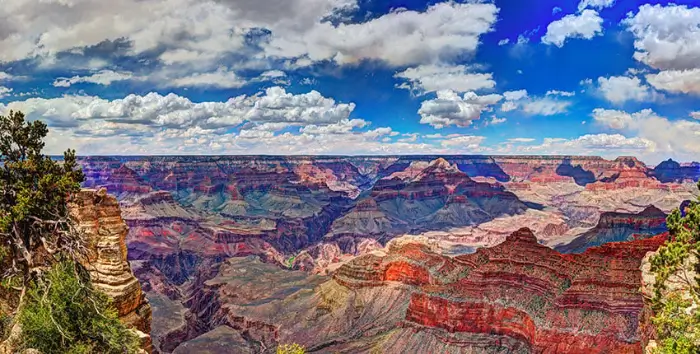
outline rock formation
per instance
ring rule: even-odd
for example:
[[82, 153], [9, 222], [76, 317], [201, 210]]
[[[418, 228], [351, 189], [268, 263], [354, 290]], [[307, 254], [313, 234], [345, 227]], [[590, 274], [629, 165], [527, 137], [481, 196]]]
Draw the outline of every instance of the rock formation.
[[[89, 157], [81, 160], [87, 176], [85, 187], [105, 187], [116, 194], [129, 230], [126, 241], [135, 270], [159, 317], [155, 345], [172, 350], [182, 341], [178, 352], [216, 347], [217, 343], [247, 343], [249, 351], [272, 350], [277, 343], [298, 340], [319, 351], [366, 352], [373, 348], [407, 348], [417, 352], [442, 351], [486, 350], [496, 343], [517, 353], [540, 348], [562, 352], [588, 340], [607, 348], [636, 348], [640, 339], [635, 322], [642, 304], [633, 287], [640, 258], [634, 248], [651, 249], [656, 239], [637, 240], [666, 230], [661, 216], [696, 195], [697, 165], [666, 163], [653, 168], [630, 156], [611, 160], [595, 157], [545, 156], [367, 156], [346, 157], [296, 156], [164, 156], [156, 157]], [[284, 279], [272, 288], [246, 277], [232, 287], [231, 280], [244, 266], [259, 269], [259, 279]], [[571, 244], [573, 239], [582, 244], [570, 246], [581, 254], [562, 255], [543, 246]], [[509, 235], [525, 224], [535, 230], [539, 239]], [[511, 261], [499, 258], [486, 247], [503, 248]], [[304, 277], [310, 273], [325, 278], [321, 285]], [[466, 303], [480, 305], [481, 315], [464, 308]], [[637, 215], [653, 205], [661, 211], [652, 215]], [[472, 327], [460, 327], [459, 315], [472, 321]], [[506, 318], [524, 323], [520, 329], [510, 325]], [[633, 240], [637, 241], [609, 245], [604, 242]], [[608, 325], [604, 329], [592, 326], [596, 321]], [[427, 247], [411, 245], [417, 242], [430, 243]], [[253, 267], [243, 257], [257, 260]], [[605, 283], [600, 273], [614, 280]], [[474, 289], [485, 290], [481, 299]], [[543, 258], [537, 262], [523, 257]], [[439, 311], [455, 314], [453, 319]], [[572, 336], [575, 325], [580, 335]], [[291, 316], [292, 310], [304, 315]]]
[[78, 223], [78, 227], [86, 236], [94, 250], [91, 257], [84, 265], [89, 271], [93, 285], [111, 297], [118, 312], [120, 320], [136, 330], [142, 341], [144, 350], [151, 352], [150, 334], [151, 326], [151, 308], [145, 297], [140, 284], [132, 272], [127, 259], [127, 249], [125, 241], [128, 230], [126, 225], [121, 216], [119, 205], [115, 197], [107, 194], [105, 188], [98, 191], [84, 189], [72, 197], [69, 206], [72, 214]]
[[554, 247], [555, 249], [563, 253], [580, 253], [591, 247], [602, 245], [609, 242], [617, 242], [650, 237], [657, 235], [666, 231], [666, 214], [654, 206], [650, 206], [641, 212], [633, 214], [629, 213], [625, 213], [607, 212], [602, 214], [598, 223], [595, 227], [575, 238], [568, 243]]

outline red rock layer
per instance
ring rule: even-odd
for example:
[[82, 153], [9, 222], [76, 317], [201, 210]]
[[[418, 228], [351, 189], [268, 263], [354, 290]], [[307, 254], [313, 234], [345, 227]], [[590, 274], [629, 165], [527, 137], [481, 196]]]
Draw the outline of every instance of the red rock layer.
[[415, 324], [452, 332], [507, 336], [523, 343], [535, 353], [641, 353], [639, 322], [643, 304], [642, 296], [639, 291], [640, 281], [639, 264], [646, 253], [655, 249], [666, 240], [666, 234], [640, 241], [607, 244], [601, 247], [592, 248], [582, 254], [564, 255], [540, 244], [529, 229], [522, 229], [509, 236], [505, 242], [492, 248], [480, 249], [475, 253], [452, 258], [433, 253], [421, 244], [406, 244], [392, 247], [385, 255], [371, 254], [360, 257], [340, 268], [333, 277], [338, 283], [351, 288], [384, 286], [389, 282], [399, 282], [412, 287], [411, 299], [405, 314], [405, 325]]

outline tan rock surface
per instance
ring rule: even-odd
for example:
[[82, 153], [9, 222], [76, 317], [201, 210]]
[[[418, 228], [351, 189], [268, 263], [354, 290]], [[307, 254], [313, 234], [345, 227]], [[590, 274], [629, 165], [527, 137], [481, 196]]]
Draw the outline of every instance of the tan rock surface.
[[119, 205], [115, 197], [108, 195], [105, 189], [96, 190], [84, 189], [72, 198], [70, 205], [71, 213], [77, 220], [79, 229], [87, 236], [91, 246], [96, 248], [85, 266], [89, 271], [94, 285], [112, 298], [117, 309], [120, 320], [136, 330], [143, 343], [143, 347], [147, 352], [151, 352], [151, 308], [143, 293], [139, 282], [134, 275], [127, 260], [127, 250], [125, 240], [128, 230], [127, 226], [121, 216]]

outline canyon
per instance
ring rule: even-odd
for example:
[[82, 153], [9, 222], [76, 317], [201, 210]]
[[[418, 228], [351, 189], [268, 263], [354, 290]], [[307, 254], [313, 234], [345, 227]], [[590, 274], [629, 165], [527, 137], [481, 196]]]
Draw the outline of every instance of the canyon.
[[[80, 158], [86, 177], [84, 188], [103, 189], [113, 197], [109, 203], [120, 208], [126, 227], [113, 232], [126, 234], [129, 261], [152, 310], [151, 336], [153, 351], [166, 353], [211, 352], [269, 353], [282, 343], [298, 342], [314, 353], [401, 352], [546, 353], [608, 352], [641, 353], [643, 345], [643, 305], [640, 266], [647, 252], [655, 251], [666, 239], [665, 216], [685, 201], [696, 198], [700, 164], [666, 161], [651, 167], [631, 156], [608, 160], [597, 157], [539, 156], [194, 156], [102, 157]], [[139, 311], [133, 300], [123, 314]]]

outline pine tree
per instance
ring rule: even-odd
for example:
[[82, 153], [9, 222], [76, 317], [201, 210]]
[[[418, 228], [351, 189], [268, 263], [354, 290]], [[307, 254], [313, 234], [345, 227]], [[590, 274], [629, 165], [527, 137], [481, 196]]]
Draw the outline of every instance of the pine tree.
[[75, 150], [68, 150], [64, 154], [62, 163], [42, 154], [48, 129], [42, 121], [27, 122], [23, 113], [10, 111], [7, 116], [0, 116], [0, 242], [4, 248], [4, 254], [9, 266], [4, 278], [19, 274], [22, 278], [22, 284], [26, 285], [34, 273], [51, 264], [54, 255], [63, 252], [76, 256], [81, 249], [79, 233], [72, 231], [67, 205], [67, 201], [71, 194], [80, 190], [80, 184], [84, 178], [82, 171], [77, 166]]
[[[654, 287], [655, 294], [652, 303], [655, 314], [652, 321], [656, 328], [660, 345], [656, 352], [665, 353], [695, 353], [700, 352], [700, 310], [687, 311], [694, 304], [700, 304], [700, 291], [697, 287], [698, 279], [689, 279], [683, 268], [691, 266], [695, 267], [696, 274], [700, 274], [700, 265], [697, 261], [700, 249], [700, 200], [682, 204], [680, 209], [675, 210], [667, 217], [667, 224], [671, 238], [657, 252], [651, 259], [651, 269], [656, 275]], [[679, 292], [669, 292], [666, 285], [670, 277], [675, 275], [683, 284], [684, 292], [690, 298], [682, 296]], [[689, 261], [691, 256], [695, 256], [696, 263], [691, 265]]]

